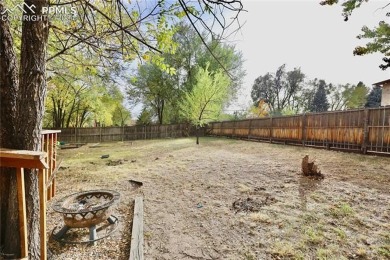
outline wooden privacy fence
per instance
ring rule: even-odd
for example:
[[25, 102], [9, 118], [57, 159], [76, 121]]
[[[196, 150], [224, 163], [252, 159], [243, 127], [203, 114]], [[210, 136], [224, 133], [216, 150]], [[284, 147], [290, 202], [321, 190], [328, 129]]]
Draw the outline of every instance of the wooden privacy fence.
[[207, 128], [207, 134], [209, 135], [261, 140], [272, 142], [278, 142], [296, 144], [307, 146], [325, 147], [329, 149], [343, 149], [353, 151], [380, 153], [390, 154], [390, 106], [378, 108], [328, 112], [322, 113], [314, 113], [289, 116], [263, 118], [234, 121], [216, 122], [210, 123]]
[[139, 140], [146, 139], [169, 138], [174, 138], [187, 136], [191, 134], [192, 128], [187, 124], [176, 124], [172, 125], [150, 125], [142, 126], [144, 125], [117, 127], [100, 127], [78, 128], [63, 128], [58, 136], [58, 140], [70, 143], [86, 143], [95, 142], [118, 141]]

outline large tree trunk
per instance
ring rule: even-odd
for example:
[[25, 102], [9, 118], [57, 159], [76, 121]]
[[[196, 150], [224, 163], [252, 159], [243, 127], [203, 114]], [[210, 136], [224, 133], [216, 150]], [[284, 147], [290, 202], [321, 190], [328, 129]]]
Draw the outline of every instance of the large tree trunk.
[[[0, 117], [0, 147], [9, 148], [15, 147], [14, 138], [16, 131], [16, 116], [18, 85], [18, 68], [16, 62], [17, 61], [15, 52], [13, 48], [13, 42], [8, 21], [2, 17], [0, 19], [0, 100], [1, 110]], [[1, 168], [0, 171], [0, 246], [5, 257], [15, 258], [20, 256], [19, 243], [19, 232], [15, 232], [18, 222], [18, 210], [16, 189], [11, 187], [16, 187], [16, 179], [14, 170]], [[3, 3], [0, 0], [0, 14], [4, 9]]]
[[[13, 42], [7, 21], [0, 21], [0, 34], [1, 76], [0, 80], [1, 98], [1, 141], [0, 146], [10, 148], [32, 150], [40, 150], [41, 133], [44, 110], [44, 100], [46, 93], [45, 67], [48, 30], [48, 23], [44, 18], [37, 21], [23, 21], [19, 83], [17, 76], [16, 56], [13, 51]], [[15, 232], [18, 228], [18, 212], [16, 202], [16, 183], [12, 174], [5, 174], [1, 173], [1, 181], [5, 180], [8, 186], [1, 186], [0, 212], [2, 217], [0, 235], [3, 240], [1, 242], [5, 252], [10, 252], [12, 259], [20, 256], [19, 232]], [[29, 259], [40, 259], [39, 220], [39, 208], [38, 177], [35, 172], [25, 171], [28, 229]], [[47, 0], [24, 1], [29, 7], [33, 4], [35, 8], [33, 14], [27, 7], [25, 15], [41, 15], [42, 7], [48, 5]], [[0, 8], [4, 8], [1, 1]]]
[[[18, 141], [22, 149], [33, 150], [37, 151], [41, 149], [41, 134], [44, 111], [44, 101], [46, 94], [46, 50], [48, 35], [48, 23], [45, 19], [41, 21], [29, 22], [23, 22], [20, 70], [19, 95], [18, 111], [21, 116], [18, 117]], [[38, 183], [38, 177], [36, 173], [31, 174], [27, 170], [25, 174], [26, 186], [26, 197], [28, 225], [29, 257], [32, 259], [39, 259], [40, 254], [39, 227], [39, 206]], [[47, 0], [24, 1], [29, 5], [34, 4], [36, 7], [35, 14], [42, 14], [42, 7], [49, 5]]]

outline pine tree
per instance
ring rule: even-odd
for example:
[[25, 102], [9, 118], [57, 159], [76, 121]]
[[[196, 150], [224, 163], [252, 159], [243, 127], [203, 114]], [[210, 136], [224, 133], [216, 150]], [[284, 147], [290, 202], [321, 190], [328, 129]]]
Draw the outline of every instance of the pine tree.
[[324, 112], [328, 110], [329, 106], [326, 93], [325, 84], [321, 84], [321, 80], [320, 83], [314, 95], [313, 99], [309, 105], [309, 108], [310, 112]]
[[365, 107], [379, 107], [381, 104], [381, 102], [382, 88], [378, 86], [375, 86], [370, 92], [367, 97], [367, 101], [365, 105]]

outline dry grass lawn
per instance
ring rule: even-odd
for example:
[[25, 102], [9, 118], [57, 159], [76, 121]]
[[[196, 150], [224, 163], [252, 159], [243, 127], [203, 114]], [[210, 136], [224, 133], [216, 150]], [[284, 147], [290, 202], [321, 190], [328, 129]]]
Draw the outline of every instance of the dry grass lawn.
[[[86, 145], [77, 149], [61, 150], [60, 155], [65, 159], [57, 176], [58, 191], [53, 201], [74, 192], [101, 188], [117, 190], [121, 193], [121, 201], [114, 212], [120, 220], [119, 230], [110, 238], [99, 241], [96, 246], [60, 244], [51, 240], [50, 247], [54, 259], [128, 259], [132, 216], [132, 201], [136, 195], [144, 196], [144, 215], [145, 259], [344, 259], [390, 259], [390, 158], [370, 156], [308, 148], [227, 139], [201, 138], [199, 147], [195, 145], [195, 140], [188, 138], [126, 142], [102, 143], [98, 146]], [[301, 160], [306, 153], [315, 159], [326, 179], [320, 180], [309, 179], [300, 175]], [[48, 230], [62, 226], [61, 215], [52, 211], [49, 204]], [[144, 182], [138, 190], [129, 183], [130, 179]], [[124, 162], [116, 166], [107, 166], [108, 160]], [[104, 154], [110, 155], [108, 159], [99, 159]]]

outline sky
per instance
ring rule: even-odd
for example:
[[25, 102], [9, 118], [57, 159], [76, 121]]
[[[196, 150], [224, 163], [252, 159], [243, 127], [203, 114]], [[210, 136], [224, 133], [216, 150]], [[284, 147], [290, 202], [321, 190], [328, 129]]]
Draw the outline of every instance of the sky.
[[388, 1], [372, 0], [363, 4], [361, 8], [355, 10], [347, 23], [343, 19], [341, 6], [323, 6], [319, 4], [320, 0], [242, 0], [246, 12], [241, 13], [239, 17], [240, 23], [244, 24], [240, 31], [233, 37], [229, 38], [230, 42], [236, 44], [236, 49], [242, 51], [245, 60], [244, 68], [247, 72], [239, 100], [228, 109], [244, 109], [250, 102], [250, 90], [256, 78], [269, 72], [275, 72], [279, 66], [285, 63], [288, 71], [298, 66], [308, 79], [324, 79], [327, 83], [340, 84], [356, 84], [360, 81], [370, 86], [374, 83], [390, 78], [390, 70], [382, 71], [378, 66], [382, 63], [383, 54], [372, 54], [364, 56], [354, 56], [353, 51], [356, 46], [362, 45], [366, 42], [355, 37], [361, 33], [361, 29], [365, 24], [370, 28], [374, 27], [381, 20], [388, 19], [385, 15], [390, 8], [384, 10], [378, 9], [388, 3]]

